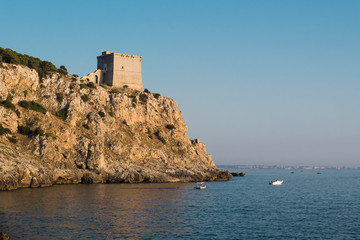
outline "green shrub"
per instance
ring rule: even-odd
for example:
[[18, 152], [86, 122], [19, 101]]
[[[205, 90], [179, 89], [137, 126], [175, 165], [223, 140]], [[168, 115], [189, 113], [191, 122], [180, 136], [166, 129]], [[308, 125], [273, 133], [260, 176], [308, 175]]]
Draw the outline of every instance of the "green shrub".
[[110, 93], [113, 94], [121, 93], [123, 91], [119, 90], [121, 89], [115, 88], [111, 90]]
[[101, 111], [98, 112], [99, 116], [104, 117], [105, 117], [105, 113]]
[[35, 129], [34, 134], [34, 135], [38, 135], [43, 136], [45, 135], [45, 131], [43, 130], [39, 127]]
[[63, 101], [64, 97], [65, 96], [61, 93], [56, 93], [56, 98], [59, 103], [61, 103]]
[[13, 98], [14, 97], [10, 94], [9, 93], [5, 101], [1, 101], [0, 104], [1, 105], [6, 108], [15, 111], [16, 108], [14, 104], [12, 102]]
[[158, 99], [161, 95], [157, 93], [155, 93], [153, 94], [154, 98]]
[[54, 139], [58, 138], [57, 137], [55, 134], [48, 132], [46, 132], [45, 135], [47, 137], [52, 137]]
[[172, 124], [167, 124], [165, 127], [170, 130], [175, 129], [175, 126]]
[[67, 110], [63, 109], [61, 111], [60, 109], [57, 113], [56, 111], [56, 116], [61, 119], [64, 120], [66, 119], [67, 115]]
[[148, 96], [145, 94], [140, 94], [139, 99], [140, 101], [144, 103], [148, 100]]
[[20, 112], [16, 109], [15, 111], [16, 115], [20, 118]]
[[76, 74], [73, 74], [73, 77], [78, 78], [76, 77], [80, 77]]
[[45, 108], [40, 104], [33, 101], [20, 101], [18, 104], [22, 107], [28, 109], [39, 112], [45, 114], [47, 112]]
[[14, 111], [15, 111], [16, 107], [15, 106], [11, 101], [5, 100], [6, 101], [1, 101], [1, 102], [0, 104], [4, 107], [8, 109], [10, 109]]
[[18, 131], [19, 133], [24, 135], [28, 135], [28, 136], [33, 134], [34, 132], [29, 128], [31, 127], [25, 126], [20, 126], [19, 124], [18, 129]]
[[18, 105], [24, 108], [29, 109], [30, 107], [30, 105], [28, 101], [22, 101], [18, 102]]
[[35, 111], [40, 112], [45, 114], [47, 112], [45, 108], [40, 104], [33, 101], [31, 101], [30, 104], [30, 109]]
[[137, 97], [135, 95], [132, 95], [128, 97], [132, 99], [131, 101], [133, 102], [131, 103], [135, 103], [136, 105], [137, 101]]
[[159, 140], [164, 144], [166, 144], [166, 140], [162, 137], [158, 137]]
[[144, 91], [146, 93], [150, 93], [150, 91], [149, 90], [145, 88]]
[[164, 137], [162, 137], [159, 131], [157, 131], [154, 133], [155, 135], [158, 139], [159, 140], [164, 144], [166, 144], [166, 141]]
[[89, 130], [91, 128], [86, 124], [81, 125], [86, 129]]
[[8, 94], [6, 100], [7, 101], [12, 102], [13, 98], [14, 97], [10, 94]]
[[28, 91], [26, 90], [23, 91], [24, 97], [25, 98], [26, 98], [28, 93]]
[[86, 93], [85, 95], [83, 95], [82, 94], [81, 99], [85, 102], [89, 101], [89, 97]]
[[9, 134], [11, 134], [11, 130], [7, 128], [4, 128], [0, 123], [0, 135]]
[[63, 66], [60, 66], [60, 68], [58, 70], [59, 73], [63, 75], [68, 75], [68, 72], [65, 66], [61, 65]]
[[123, 88], [126, 89], [128, 88], [128, 85], [124, 85]]
[[17, 142], [16, 136], [10, 136], [12, 137], [8, 137], [8, 140], [12, 143], [16, 144]]
[[80, 84], [80, 89], [87, 88], [87, 85], [83, 83]]
[[112, 112], [108, 112], [108, 114], [112, 117], [116, 116], [115, 115], [115, 113], [111, 111]]
[[94, 82], [91, 82], [87, 83], [87, 86], [90, 88], [96, 88], [96, 84], [95, 86]]
[[149, 127], [147, 127], [147, 132], [145, 133], [151, 135], [151, 131]]
[[41, 61], [39, 65], [39, 69], [37, 70], [39, 74], [40, 79], [46, 76], [47, 74], [55, 72], [58, 72], [58, 70], [53, 63], [52, 63], [48, 61]]

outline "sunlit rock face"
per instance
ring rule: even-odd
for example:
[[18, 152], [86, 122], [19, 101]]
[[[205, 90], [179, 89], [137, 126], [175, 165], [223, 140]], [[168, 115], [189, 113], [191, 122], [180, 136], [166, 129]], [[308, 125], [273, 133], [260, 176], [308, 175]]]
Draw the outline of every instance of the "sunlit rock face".
[[[23, 66], [1, 63], [0, 71], [0, 190], [8, 190], [23, 187], [41, 187], [56, 184], [79, 183], [120, 183], [202, 181], [225, 180], [232, 179], [228, 171], [217, 169], [205, 148], [205, 144], [196, 139], [191, 141], [187, 135], [187, 126], [175, 101], [161, 95], [129, 89], [98, 86], [71, 76], [62, 76], [58, 74], [52, 74], [40, 80], [36, 71]], [[39, 104], [44, 110], [40, 111]]]

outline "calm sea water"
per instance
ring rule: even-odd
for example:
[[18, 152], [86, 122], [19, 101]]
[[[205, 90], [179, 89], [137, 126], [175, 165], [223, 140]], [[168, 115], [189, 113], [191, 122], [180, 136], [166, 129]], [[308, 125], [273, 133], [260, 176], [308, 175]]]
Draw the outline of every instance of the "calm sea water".
[[[166, 239], [360, 239], [360, 170], [324, 170], [319, 174], [313, 170], [295, 171], [294, 175], [287, 170], [254, 170], [245, 170], [247, 177], [238, 177], [228, 182], [208, 182], [206, 190], [194, 190], [195, 183], [169, 184], [136, 184], [90, 185], [66, 185], [40, 189], [25, 189], [9, 192], [0, 192], [0, 230], [9, 234], [12, 239]], [[283, 186], [270, 186], [267, 182], [278, 178], [284, 180]]]

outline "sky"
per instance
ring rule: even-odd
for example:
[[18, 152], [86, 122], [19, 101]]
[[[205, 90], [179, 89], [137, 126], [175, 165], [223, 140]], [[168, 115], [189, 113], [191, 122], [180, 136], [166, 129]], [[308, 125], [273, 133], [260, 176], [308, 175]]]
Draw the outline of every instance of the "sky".
[[234, 0], [217, 1], [213, 0], [127, 0], [109, 1], [80, 0], [74, 1], [20, 0], [0, 0], [1, 11], [0, 18], [1, 25], [0, 46], [53, 62], [56, 66], [65, 65], [70, 73], [82, 76], [96, 70], [96, 57], [104, 50], [142, 56], [142, 73], [144, 88], [176, 100], [188, 127], [189, 138], [197, 138], [206, 143], [207, 151], [211, 154], [215, 164], [286, 165], [333, 166], [360, 167], [360, 0], [292, 0]]

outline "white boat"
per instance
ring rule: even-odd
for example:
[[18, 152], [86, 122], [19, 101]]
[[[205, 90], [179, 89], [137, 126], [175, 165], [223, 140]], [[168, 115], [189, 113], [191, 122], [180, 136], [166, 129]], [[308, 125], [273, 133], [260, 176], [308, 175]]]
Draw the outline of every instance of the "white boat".
[[269, 184], [272, 185], [282, 185], [283, 184], [283, 180], [276, 180], [274, 181], [270, 181]]
[[204, 182], [198, 182], [196, 186], [195, 185], [195, 189], [205, 189], [206, 188], [206, 184], [205, 186]]

